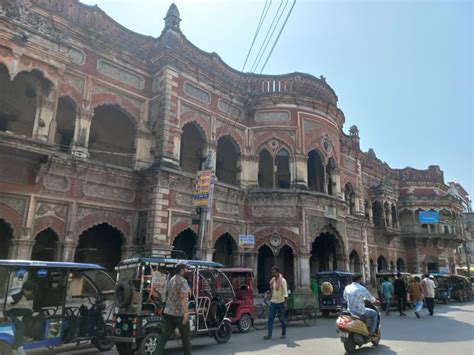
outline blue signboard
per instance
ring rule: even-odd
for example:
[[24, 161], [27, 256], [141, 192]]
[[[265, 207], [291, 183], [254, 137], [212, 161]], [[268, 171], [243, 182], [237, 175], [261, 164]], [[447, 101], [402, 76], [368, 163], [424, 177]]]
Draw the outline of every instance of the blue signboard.
[[436, 211], [420, 211], [419, 214], [419, 222], [422, 224], [438, 224], [439, 222], [439, 213]]

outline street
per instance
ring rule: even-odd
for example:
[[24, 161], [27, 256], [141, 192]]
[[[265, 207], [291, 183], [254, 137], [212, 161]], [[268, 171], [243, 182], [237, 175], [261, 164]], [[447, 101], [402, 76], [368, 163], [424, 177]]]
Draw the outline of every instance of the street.
[[[454, 303], [447, 305], [436, 305], [434, 317], [428, 317], [426, 308], [422, 310], [422, 319], [417, 319], [412, 310], [407, 310], [407, 317], [402, 318], [394, 311], [390, 317], [382, 316], [382, 337], [381, 344], [377, 347], [365, 346], [356, 353], [373, 355], [384, 354], [438, 354], [467, 355], [474, 354], [474, 303], [469, 303]], [[343, 346], [337, 337], [334, 325], [335, 319], [334, 315], [328, 319], [318, 318], [317, 324], [313, 327], [305, 327], [301, 321], [289, 326], [286, 340], [279, 340], [279, 327], [275, 331], [273, 340], [265, 341], [262, 338], [266, 331], [252, 331], [247, 334], [234, 333], [228, 344], [218, 344], [211, 338], [193, 339], [193, 354], [240, 354], [273, 354], [344, 354]], [[107, 353], [100, 353], [90, 346], [81, 346], [72, 351], [71, 347], [64, 347], [55, 351], [33, 351], [28, 353], [37, 355], [48, 354], [117, 354], [115, 350]], [[166, 354], [177, 355], [182, 353], [176, 341], [170, 341]]]

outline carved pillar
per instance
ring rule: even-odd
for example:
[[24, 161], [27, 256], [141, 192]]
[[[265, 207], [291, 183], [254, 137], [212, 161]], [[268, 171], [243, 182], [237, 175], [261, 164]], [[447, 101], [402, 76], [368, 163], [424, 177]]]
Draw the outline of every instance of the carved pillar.
[[310, 260], [311, 254], [302, 253], [300, 254], [299, 254], [297, 259], [299, 263], [299, 279], [295, 278], [295, 280], [298, 280], [297, 288], [308, 289], [310, 288]]
[[303, 189], [308, 189], [308, 185], [307, 162], [307, 158], [305, 155], [298, 153], [300, 154], [295, 154], [295, 158], [293, 171], [292, 176], [292, 183], [296, 188]]
[[90, 132], [91, 122], [93, 116], [93, 112], [89, 110], [85, 109], [80, 109], [77, 113], [75, 125], [74, 137], [71, 151], [72, 155], [82, 158], [89, 158], [89, 154], [88, 147]]
[[363, 239], [363, 252], [364, 250], [363, 259], [363, 278], [364, 282], [368, 282], [370, 278], [371, 273], [370, 266], [370, 257], [369, 252], [368, 237], [367, 226], [363, 226], [365, 227], [362, 229]]
[[254, 156], [245, 156], [241, 158], [241, 165], [242, 169], [241, 176], [241, 185], [243, 188], [248, 187], [254, 187], [258, 185], [258, 158]]
[[62, 244], [62, 252], [61, 261], [67, 262], [71, 262], [74, 261], [75, 253], [76, 243], [70, 240], [66, 241]]
[[31, 260], [31, 255], [32, 249], [34, 242], [31, 237], [32, 232], [31, 228], [22, 228], [21, 234], [19, 238], [12, 241], [12, 245], [13, 249], [11, 255], [12, 259], [27, 260]]
[[152, 191], [150, 201], [151, 199], [147, 232], [147, 243], [149, 247], [158, 247], [172, 250], [172, 246], [167, 243], [169, 209], [169, 192], [168, 183], [164, 181], [156, 181]]
[[[53, 122], [57, 104], [57, 96], [54, 90], [48, 94], [42, 94], [38, 90], [37, 107], [33, 131], [33, 138], [44, 141], [54, 142], [55, 125]], [[53, 130], [50, 128], [54, 128], [54, 132], [50, 132]]]

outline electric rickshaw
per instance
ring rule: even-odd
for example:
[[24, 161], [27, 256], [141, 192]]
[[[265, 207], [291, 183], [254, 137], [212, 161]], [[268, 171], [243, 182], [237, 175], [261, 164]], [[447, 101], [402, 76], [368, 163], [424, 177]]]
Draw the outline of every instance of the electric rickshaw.
[[450, 275], [441, 273], [430, 273], [430, 275], [434, 278], [436, 286], [435, 293], [435, 301], [447, 304], [449, 299], [451, 298], [450, 290], [451, 288]]
[[[319, 298], [319, 307], [324, 318], [327, 318], [330, 313], [337, 313], [342, 307], [344, 302], [344, 298], [343, 296], [346, 285], [350, 284], [355, 273], [333, 270], [335, 271], [326, 271], [318, 272], [316, 275], [317, 282], [320, 287]], [[330, 283], [333, 287], [326, 287], [326, 283]]]
[[[113, 323], [111, 340], [115, 342], [117, 350], [120, 355], [150, 355], [155, 352], [157, 343], [163, 328], [163, 315], [166, 299], [166, 288], [168, 280], [173, 276], [176, 265], [183, 262], [190, 265], [191, 269], [185, 276], [189, 285], [189, 319], [192, 336], [205, 335], [212, 336], [218, 343], [226, 343], [232, 335], [232, 327], [228, 315], [229, 309], [235, 297], [230, 281], [224, 273], [218, 269], [224, 265], [215, 262], [175, 259], [167, 256], [151, 256], [142, 256], [121, 261], [116, 268], [117, 274], [117, 281], [115, 293], [115, 300], [116, 312], [113, 317]], [[179, 334], [174, 334], [175, 338], [180, 339]]]
[[226, 267], [220, 269], [229, 279], [235, 293], [235, 298], [230, 307], [229, 314], [229, 318], [232, 324], [237, 326], [240, 332], [244, 333], [248, 332], [251, 328], [256, 315], [256, 311], [254, 303], [253, 286], [253, 279], [254, 277], [252, 268], [232, 267]]
[[[0, 260], [0, 354], [5, 355], [12, 354], [17, 334], [16, 322], [20, 321], [24, 327], [23, 346], [25, 350], [46, 348], [50, 349], [64, 344], [73, 343], [90, 342], [100, 351], [110, 350], [115, 344], [107, 337], [111, 327], [107, 320], [112, 316], [113, 304], [111, 300], [114, 292], [115, 282], [105, 271], [103, 267], [93, 264], [12, 260]], [[10, 301], [22, 292], [22, 287], [27, 281], [32, 289], [32, 295], [27, 298], [23, 297], [12, 305]]]
[[471, 300], [472, 296], [472, 292], [470, 280], [469, 278], [464, 276], [458, 275], [450, 275], [450, 284], [451, 288], [450, 293], [450, 298], [462, 302]]

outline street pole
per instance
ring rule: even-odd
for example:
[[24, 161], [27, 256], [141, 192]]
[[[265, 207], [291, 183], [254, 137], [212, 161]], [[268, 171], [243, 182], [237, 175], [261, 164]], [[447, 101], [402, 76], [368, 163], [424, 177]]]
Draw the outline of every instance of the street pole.
[[471, 276], [470, 271], [470, 248], [468, 247], [466, 241], [464, 244], [465, 255], [466, 257], [467, 275], [470, 279]]
[[[204, 255], [203, 254], [203, 248], [204, 240], [207, 224], [207, 220], [206, 216], [208, 207], [198, 207], [200, 215], [200, 221], [198, 233], [198, 240], [197, 247], [196, 256], [198, 260], [203, 260]], [[208, 151], [207, 157], [202, 166], [202, 170], [212, 170], [212, 152]], [[210, 194], [208, 198], [212, 198], [212, 194]], [[211, 179], [214, 178], [212, 173]]]

